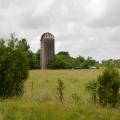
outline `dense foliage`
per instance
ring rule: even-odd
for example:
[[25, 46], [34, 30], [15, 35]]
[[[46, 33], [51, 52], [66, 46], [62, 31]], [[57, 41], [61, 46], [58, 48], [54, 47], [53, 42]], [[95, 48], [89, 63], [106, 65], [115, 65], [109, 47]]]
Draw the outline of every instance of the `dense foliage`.
[[110, 62], [114, 64], [116, 67], [120, 68], [120, 59], [111, 59], [107, 60], [103, 60], [102, 62], [102, 66], [104, 66]]
[[0, 97], [3, 98], [7, 98], [18, 95], [22, 95], [23, 91], [23, 84], [28, 75], [28, 65], [29, 67], [28, 60], [28, 52], [29, 46], [26, 41], [25, 39], [19, 40], [13, 36], [11, 36], [11, 38], [6, 41], [2, 39], [0, 41]]
[[72, 67], [74, 64], [74, 58], [70, 57], [70, 55], [66, 52], [67, 53], [63, 52], [61, 52], [56, 55], [55, 56], [53, 60], [49, 65], [49, 68], [56, 69], [67, 69], [72, 68]]
[[60, 52], [56, 55], [54, 57], [53, 61], [49, 64], [49, 68], [56, 69], [67, 69], [76, 68], [80, 68], [87, 69], [93, 66], [95, 66], [99, 63], [98, 62], [94, 60], [90, 57], [89, 56], [86, 60], [84, 57], [80, 56], [79, 56], [75, 58], [71, 57], [68, 52], [62, 51]]
[[[69, 52], [64, 51], [60, 51], [59, 53], [55, 55], [53, 60], [52, 61], [49, 65], [49, 68], [52, 69], [67, 69], [76, 68], [87, 69], [93, 67], [99, 69], [99, 67], [104, 67], [107, 63], [112, 62], [114, 64], [115, 64], [116, 67], [120, 68], [120, 59], [118, 59], [112, 60], [114, 59], [107, 60], [103, 60], [101, 64], [98, 64], [100, 63], [91, 57], [88, 57], [86, 58], [82, 56], [72, 57], [70, 56]], [[33, 52], [29, 50], [29, 63], [30, 69], [39, 69], [41, 67], [40, 62], [40, 48], [37, 52]]]
[[117, 71], [117, 70], [113, 64], [109, 63], [106, 67], [102, 74], [103, 75], [101, 75], [96, 79], [98, 80], [92, 81], [91, 80], [87, 86], [88, 89], [92, 95], [95, 103], [96, 102], [97, 102], [104, 106], [109, 105], [113, 107], [115, 107], [116, 104], [120, 102], [120, 92], [119, 94], [120, 86], [120, 78], [119, 71]]
[[28, 55], [29, 61], [29, 65], [30, 69], [40, 69], [40, 50], [39, 50], [35, 53], [33, 53], [33, 52], [29, 50], [28, 52], [29, 54]]

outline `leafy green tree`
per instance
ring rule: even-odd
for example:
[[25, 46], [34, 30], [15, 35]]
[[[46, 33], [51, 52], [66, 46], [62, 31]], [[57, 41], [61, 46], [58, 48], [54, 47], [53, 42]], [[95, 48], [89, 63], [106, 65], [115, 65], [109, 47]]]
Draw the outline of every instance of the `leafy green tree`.
[[58, 53], [57, 56], [56, 54], [53, 60], [49, 65], [49, 68], [56, 69], [69, 69], [73, 67], [74, 63], [74, 58], [70, 57], [68, 53], [66, 54], [61, 54], [64, 52], [60, 53], [62, 52]]
[[64, 55], [70, 57], [69, 52], [65, 51], [62, 51], [57, 54], [58, 55]]
[[92, 66], [96, 66], [97, 63], [96, 60], [95, 60], [90, 57], [89, 57], [84, 61], [83, 66], [83, 68], [88, 68]]
[[36, 68], [40, 68], [41, 64], [40, 66], [40, 49], [35, 53], [36, 63]]
[[[24, 49], [25, 51], [28, 52], [30, 48], [29, 44], [27, 43], [27, 40], [25, 38], [21, 39], [19, 42], [17, 38], [12, 38], [13, 40], [16, 39], [16, 41], [18, 41], [19, 44], [17, 46], [19, 46], [21, 49]], [[14, 41], [13, 42], [14, 42]]]
[[85, 60], [85, 58], [81, 56], [79, 56], [75, 58], [74, 66], [77, 66], [81, 68], [83, 67]]
[[29, 50], [28, 56], [29, 60], [29, 63], [30, 69], [39, 69], [40, 67], [40, 50], [39, 50], [35, 53], [33, 53], [33, 52]]
[[30, 49], [28, 52], [28, 59], [29, 65], [29, 69], [33, 69], [34, 67], [34, 63], [35, 65], [34, 60], [34, 54]]
[[8, 42], [3, 41], [5, 40], [0, 40], [0, 97], [4, 99], [7, 98], [15, 96], [23, 95], [22, 94], [24, 91], [23, 87], [24, 88], [23, 84], [26, 79], [28, 75], [28, 65], [29, 67], [28, 60], [28, 51], [29, 47], [27, 46], [26, 41], [25, 39], [19, 40], [13, 36], [12, 35], [10, 39], [8, 39]]

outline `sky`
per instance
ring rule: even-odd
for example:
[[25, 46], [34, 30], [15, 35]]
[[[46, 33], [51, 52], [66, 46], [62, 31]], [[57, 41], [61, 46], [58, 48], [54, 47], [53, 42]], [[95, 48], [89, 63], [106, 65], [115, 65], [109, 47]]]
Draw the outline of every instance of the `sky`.
[[40, 41], [41, 35], [45, 32], [50, 32], [54, 35], [55, 39], [55, 49], [57, 54], [60, 51], [69, 51], [70, 55], [75, 57], [79, 55], [86, 57], [90, 56], [97, 60], [108, 59], [112, 58], [116, 59], [120, 58], [120, 20], [120, 0], [0, 0], [0, 37], [6, 38], [10, 36], [10, 33], [15, 33], [17, 37], [22, 38], [26, 38], [29, 44], [32, 51], [35, 52], [40, 48]]

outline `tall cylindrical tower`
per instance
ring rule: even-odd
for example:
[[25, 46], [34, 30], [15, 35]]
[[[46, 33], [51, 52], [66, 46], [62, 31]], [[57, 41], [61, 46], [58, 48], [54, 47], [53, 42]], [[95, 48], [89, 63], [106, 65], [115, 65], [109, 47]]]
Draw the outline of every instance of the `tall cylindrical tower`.
[[48, 69], [48, 65], [52, 60], [54, 56], [54, 40], [55, 42], [54, 38], [53, 34], [52, 34], [48, 32], [47, 32], [43, 34], [41, 38], [41, 69]]

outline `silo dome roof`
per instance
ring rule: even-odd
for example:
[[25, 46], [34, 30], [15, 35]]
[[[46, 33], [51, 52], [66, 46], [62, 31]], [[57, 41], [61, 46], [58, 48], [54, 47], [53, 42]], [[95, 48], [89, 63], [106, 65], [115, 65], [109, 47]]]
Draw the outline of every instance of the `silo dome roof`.
[[47, 32], [43, 34], [41, 38], [42, 39], [54, 39], [54, 37], [52, 33]]

